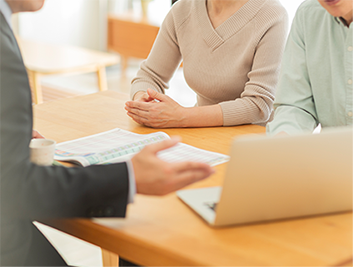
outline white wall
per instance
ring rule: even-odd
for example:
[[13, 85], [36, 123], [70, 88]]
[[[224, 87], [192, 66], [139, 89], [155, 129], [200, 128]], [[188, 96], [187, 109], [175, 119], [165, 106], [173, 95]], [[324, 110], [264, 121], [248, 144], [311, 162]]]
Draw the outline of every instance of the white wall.
[[[34, 13], [23, 13], [18, 16], [18, 28], [19, 34], [23, 37], [53, 43], [75, 45], [98, 50], [105, 50], [107, 37], [106, 32], [106, 17], [108, 9], [117, 12], [122, 12], [131, 6], [133, 6], [137, 12], [140, 12], [139, 0], [130, 0], [130, 5], [127, 0], [46, 0], [45, 4], [42, 10]], [[171, 0], [153, 0], [150, 4], [150, 10], [149, 15], [153, 16], [155, 21], [160, 22], [168, 11], [170, 7]], [[304, 0], [279, 0], [288, 11], [289, 17], [291, 22], [297, 8]], [[202, 1], [200, 0], [189, 0], [192, 1]]]
[[279, 0], [286, 9], [288, 13], [289, 17], [289, 22], [291, 23], [294, 17], [296, 11], [299, 6], [305, 0]]
[[33, 13], [21, 13], [18, 20], [19, 34], [23, 37], [52, 43], [76, 45], [94, 49], [99, 49], [100, 43], [99, 37], [100, 33], [100, 23], [99, 18], [100, 14], [99, 10], [100, 0], [47, 0], [44, 6], [40, 11]]

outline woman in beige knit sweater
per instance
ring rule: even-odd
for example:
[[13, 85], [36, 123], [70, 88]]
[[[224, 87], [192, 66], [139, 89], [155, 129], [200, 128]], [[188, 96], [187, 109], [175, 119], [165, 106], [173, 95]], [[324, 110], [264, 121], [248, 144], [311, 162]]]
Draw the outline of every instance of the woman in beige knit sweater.
[[[153, 47], [147, 60], [142, 63], [137, 75], [132, 81], [131, 96], [133, 100], [126, 103], [127, 114], [138, 123], [154, 128], [224, 126], [266, 122], [270, 117], [273, 107], [274, 93], [278, 78], [280, 64], [287, 32], [287, 13], [278, 0], [179, 0], [172, 8], [165, 19]], [[189, 108], [183, 107], [163, 93], [168, 87], [168, 83], [182, 60], [186, 83], [197, 93], [197, 106]]]

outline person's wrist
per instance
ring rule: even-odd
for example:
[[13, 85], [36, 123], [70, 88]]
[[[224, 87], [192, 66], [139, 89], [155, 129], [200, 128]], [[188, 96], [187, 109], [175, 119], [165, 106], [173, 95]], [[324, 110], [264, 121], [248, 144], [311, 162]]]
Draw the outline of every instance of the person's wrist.
[[141, 98], [142, 96], [143, 95], [147, 92], [143, 91], [137, 91], [139, 92], [135, 93], [135, 95], [134, 95], [132, 100], [137, 100]]
[[189, 115], [191, 110], [189, 109], [191, 108], [182, 107], [181, 105], [180, 110], [179, 121], [180, 127], [189, 127]]

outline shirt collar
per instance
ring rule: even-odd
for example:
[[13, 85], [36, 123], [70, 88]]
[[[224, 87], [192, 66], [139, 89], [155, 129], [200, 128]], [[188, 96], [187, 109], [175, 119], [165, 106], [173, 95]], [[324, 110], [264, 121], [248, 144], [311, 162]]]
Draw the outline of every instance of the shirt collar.
[[350, 26], [349, 24], [348, 26], [346, 22], [343, 18], [339, 17], [334, 17], [337, 23], [339, 23], [339, 24], [349, 28]]
[[5, 19], [10, 27], [12, 28], [11, 19], [12, 11], [11, 9], [5, 0], [0, 0], [0, 11], [4, 16]]

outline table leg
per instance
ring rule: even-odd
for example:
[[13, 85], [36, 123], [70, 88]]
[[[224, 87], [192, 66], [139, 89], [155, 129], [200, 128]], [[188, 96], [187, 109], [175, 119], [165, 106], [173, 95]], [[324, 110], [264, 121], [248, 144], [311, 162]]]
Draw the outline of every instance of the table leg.
[[109, 251], [102, 249], [102, 255], [103, 267], [115, 267], [119, 266], [118, 263], [118, 259], [119, 259], [117, 255]]
[[33, 101], [35, 104], [39, 104], [43, 102], [42, 91], [41, 87], [40, 80], [41, 75], [38, 73], [27, 69], [29, 81], [32, 90], [33, 96]]
[[100, 66], [102, 67], [99, 67], [97, 71], [98, 81], [99, 90], [102, 91], [108, 90], [107, 89], [107, 82], [105, 66]]
[[128, 64], [128, 57], [126, 56], [121, 55], [121, 74], [122, 78], [126, 78], [126, 72]]

